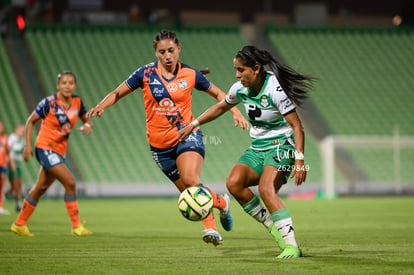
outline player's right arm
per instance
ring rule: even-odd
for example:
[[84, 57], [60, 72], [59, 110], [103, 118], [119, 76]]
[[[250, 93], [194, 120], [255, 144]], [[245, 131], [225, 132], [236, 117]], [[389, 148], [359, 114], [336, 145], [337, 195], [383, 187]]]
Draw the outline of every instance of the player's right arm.
[[33, 156], [33, 150], [31, 144], [31, 138], [33, 130], [34, 125], [41, 119], [36, 113], [37, 112], [32, 112], [32, 114], [31, 114], [26, 122], [25, 129], [25, 145], [23, 153], [23, 157], [26, 162], [28, 162], [30, 156], [34, 157]]
[[196, 128], [201, 125], [209, 122], [216, 119], [217, 118], [235, 106], [235, 105], [228, 104], [224, 99], [223, 100], [216, 104], [212, 106], [208, 109], [195, 120], [188, 125], [184, 128], [180, 130], [179, 130], [177, 138], [179, 142], [183, 142], [185, 137], [186, 137]]
[[125, 82], [122, 82], [116, 89], [111, 92], [99, 103], [93, 108], [88, 111], [86, 115], [87, 118], [94, 116], [100, 117], [103, 113], [105, 108], [107, 108], [113, 105], [123, 97], [127, 95], [133, 91], [127, 86]]

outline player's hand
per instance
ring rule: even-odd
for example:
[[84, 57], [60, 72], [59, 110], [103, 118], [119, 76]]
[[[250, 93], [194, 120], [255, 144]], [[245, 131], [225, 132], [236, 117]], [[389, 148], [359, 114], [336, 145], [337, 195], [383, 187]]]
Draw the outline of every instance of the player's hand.
[[29, 157], [32, 156], [33, 158], [33, 150], [31, 146], [30, 145], [26, 145], [23, 152], [23, 159], [27, 162], [29, 161]]
[[85, 123], [85, 124], [78, 128], [77, 129], [78, 131], [82, 131], [83, 135], [88, 135], [92, 133], [93, 131], [92, 127], [87, 123]]
[[296, 159], [295, 162], [294, 168], [290, 177], [291, 178], [295, 177], [295, 185], [300, 186], [306, 180], [307, 170], [304, 164], [304, 160], [300, 160]]
[[185, 142], [184, 138], [185, 139], [188, 135], [190, 135], [194, 128], [195, 128], [193, 124], [189, 124], [184, 128], [178, 131], [177, 139], [178, 141], [179, 142], [184, 144]]
[[86, 115], [87, 118], [91, 118], [91, 117], [95, 116], [99, 118], [103, 114], [104, 110], [103, 108], [98, 105], [97, 106], [89, 110]]
[[233, 118], [235, 122], [235, 127], [239, 126], [243, 130], [249, 130], [249, 123], [240, 112], [235, 113], [237, 114], [233, 114]]

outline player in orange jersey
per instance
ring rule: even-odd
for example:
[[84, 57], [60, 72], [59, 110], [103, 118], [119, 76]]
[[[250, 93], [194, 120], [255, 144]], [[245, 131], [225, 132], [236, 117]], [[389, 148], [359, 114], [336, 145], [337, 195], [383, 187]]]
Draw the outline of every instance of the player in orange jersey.
[[[79, 218], [78, 205], [76, 197], [76, 184], [73, 176], [65, 164], [65, 156], [67, 149], [67, 141], [72, 130], [76, 123], [78, 118], [82, 119], [83, 125], [79, 130], [85, 135], [92, 133], [92, 123], [90, 119], [86, 117], [86, 109], [80, 97], [74, 94], [76, 87], [76, 79], [74, 73], [67, 71], [58, 74], [56, 87], [58, 92], [40, 101], [34, 111], [29, 117], [25, 126], [25, 146], [23, 154], [23, 158], [27, 162], [30, 156], [35, 155], [41, 166], [38, 178], [35, 186], [24, 199], [23, 207], [17, 219], [11, 226], [11, 231], [22, 236], [34, 236], [30, 232], [26, 224], [36, 207], [41, 197], [57, 178], [65, 188], [64, 202], [72, 224], [72, 234], [76, 236], [89, 235], [93, 234], [80, 223]], [[42, 119], [41, 127], [35, 143], [35, 151], [31, 145], [31, 138], [34, 125]]]
[[10, 160], [8, 146], [7, 139], [8, 141], [8, 136], [4, 131], [4, 126], [2, 121], [0, 119], [0, 215], [8, 215], [9, 213], [10, 212], [2, 207], [3, 201], [3, 192], [2, 192], [5, 182], [7, 174], [7, 170]]
[[[180, 192], [191, 186], [201, 184], [200, 175], [205, 153], [201, 130], [196, 131], [188, 137], [187, 142], [183, 144], [177, 141], [178, 130], [184, 127], [194, 119], [191, 109], [192, 88], [205, 92], [219, 101], [224, 100], [226, 94], [213, 84], [199, 71], [178, 61], [181, 47], [175, 32], [166, 30], [162, 30], [154, 36], [153, 47], [158, 60], [139, 68], [134, 72], [114, 90], [110, 93], [95, 107], [90, 110], [86, 116], [90, 117], [95, 116], [99, 117], [103, 114], [104, 110], [135, 90], [141, 88], [144, 100], [146, 115], [147, 139], [150, 145], [153, 158], [164, 173], [176, 186]], [[213, 196], [214, 206], [220, 210], [220, 220], [224, 229], [228, 231], [232, 229], [232, 219], [230, 213], [230, 197], [226, 194], [219, 196], [210, 189]], [[211, 243], [215, 246], [222, 244], [222, 238], [216, 227], [213, 214], [211, 214], [203, 221], [205, 229], [203, 240], [207, 243]], [[243, 128], [247, 127], [248, 123], [237, 109], [233, 107], [231, 111], [234, 117], [235, 125]]]

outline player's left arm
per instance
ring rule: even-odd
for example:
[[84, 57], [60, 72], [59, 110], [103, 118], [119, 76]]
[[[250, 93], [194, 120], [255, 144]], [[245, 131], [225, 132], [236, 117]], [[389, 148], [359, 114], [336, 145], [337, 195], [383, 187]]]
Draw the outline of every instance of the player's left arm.
[[[244, 129], [248, 129], [249, 125], [249, 123], [243, 116], [239, 110], [235, 106], [230, 109], [230, 110], [233, 114], [233, 118], [235, 122], [235, 127], [240, 126], [244, 131]], [[212, 83], [211, 86], [210, 91], [209, 89], [208, 94], [215, 98], [218, 102], [220, 102], [224, 100], [226, 96], [226, 94], [220, 89]]]
[[289, 124], [293, 130], [294, 134], [295, 146], [295, 163], [294, 168], [292, 172], [291, 178], [295, 177], [295, 185], [301, 185], [306, 179], [307, 171], [304, 164], [304, 142], [305, 140], [304, 133], [301, 121], [296, 111], [294, 110], [283, 116]]

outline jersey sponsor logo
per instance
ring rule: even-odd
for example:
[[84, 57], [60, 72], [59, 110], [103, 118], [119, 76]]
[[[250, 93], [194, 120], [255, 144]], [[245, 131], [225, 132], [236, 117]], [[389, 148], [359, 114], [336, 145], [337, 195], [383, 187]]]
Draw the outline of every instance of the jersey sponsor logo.
[[186, 89], [188, 86], [187, 81], [185, 79], [181, 79], [183, 80], [180, 80], [179, 85], [180, 88], [182, 89]]
[[176, 83], [172, 82], [167, 85], [167, 90], [172, 93], [177, 91], [178, 87], [178, 85]]
[[75, 109], [69, 110], [67, 115], [69, 118], [70, 119], [71, 119], [78, 115], [79, 111], [78, 108], [73, 108]]
[[152, 92], [154, 97], [163, 97], [164, 92], [164, 88], [159, 89], [159, 87], [158, 89], [157, 87], [153, 89]]
[[70, 123], [68, 122], [62, 125], [60, 130], [56, 129], [55, 128], [55, 132], [59, 135], [64, 136], [69, 135], [72, 129], [72, 127]]
[[[64, 115], [64, 111], [62, 109], [58, 108], [55, 109], [57, 109], [55, 113], [53, 114], [60, 115]], [[52, 113], [53, 113], [54, 109], [52, 109]]]
[[152, 82], [149, 83], [149, 85], [161, 85], [161, 84], [155, 77], [152, 81]]
[[267, 95], [262, 95], [261, 98], [260, 104], [264, 107], [268, 107], [270, 105], [268, 99]]
[[286, 108], [290, 107], [293, 103], [292, 102], [289, 98], [284, 98], [286, 99], [281, 100], [281, 104]]
[[272, 140], [271, 143], [273, 145], [279, 145], [280, 144], [280, 140], [278, 139], [276, 140]]
[[174, 106], [174, 104], [172, 100], [168, 98], [163, 98], [163, 99], [159, 101], [159, 105], [165, 107], [170, 107]]
[[260, 108], [259, 108], [255, 105], [250, 105], [249, 103], [248, 108], [248, 115], [251, 121], [257, 120], [255, 119], [258, 118], [262, 115], [262, 112]]
[[63, 124], [67, 121], [67, 117], [63, 114], [64, 115], [61, 115], [57, 117], [60, 123]]

